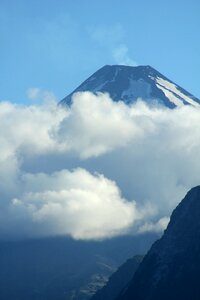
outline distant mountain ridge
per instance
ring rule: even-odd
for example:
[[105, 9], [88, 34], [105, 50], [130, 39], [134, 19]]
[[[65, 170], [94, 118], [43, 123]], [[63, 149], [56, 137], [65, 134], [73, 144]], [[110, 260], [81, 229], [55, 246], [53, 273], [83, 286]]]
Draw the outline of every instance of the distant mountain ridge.
[[148, 233], [143, 236], [123, 236], [103, 241], [78, 241], [65, 237], [54, 237], [39, 239], [35, 239], [20, 241], [0, 241], [0, 300], [87, 300], [99, 289], [105, 284], [111, 274], [128, 258], [138, 253], [146, 253], [153, 241], [157, 239], [158, 235], [152, 233]]
[[107, 283], [102, 289], [98, 290], [96, 294], [90, 299], [93, 300], [114, 300], [118, 295], [127, 285], [131, 280], [137, 269], [143, 258], [143, 256], [139, 255], [137, 255], [132, 258], [128, 259], [125, 263], [121, 265], [117, 271], [112, 274]]
[[182, 88], [174, 83], [163, 75], [150, 66], [138, 66], [136, 67], [120, 65], [106, 65], [97, 71], [60, 102], [63, 105], [71, 105], [72, 101], [72, 97], [74, 93], [88, 91], [95, 93], [101, 92], [104, 93], [108, 93], [114, 101], [122, 100], [127, 104], [131, 104], [138, 100], [139, 98], [150, 104], [158, 103], [169, 108], [173, 108], [185, 105], [200, 106], [200, 100], [198, 99]]
[[144, 258], [133, 278], [127, 287], [116, 299], [119, 300], [189, 300], [200, 300], [200, 213], [200, 186], [197, 186], [189, 191], [185, 197], [172, 214], [170, 222], [162, 238], [153, 244], [153, 246]]

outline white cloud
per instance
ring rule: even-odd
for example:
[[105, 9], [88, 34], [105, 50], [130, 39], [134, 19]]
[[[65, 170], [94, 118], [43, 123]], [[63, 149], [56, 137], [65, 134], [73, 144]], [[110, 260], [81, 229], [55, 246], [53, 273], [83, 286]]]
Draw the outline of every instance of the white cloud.
[[127, 232], [155, 231], [162, 230], [166, 224], [166, 219], [188, 189], [200, 183], [200, 109], [187, 106], [173, 110], [158, 107], [149, 107], [140, 101], [132, 106], [127, 106], [121, 102], [112, 102], [108, 95], [99, 94], [95, 96], [88, 92], [75, 94], [71, 108], [64, 109], [51, 102], [42, 106], [20, 106], [5, 102], [0, 103], [0, 212], [0, 236], [31, 236], [68, 234], [76, 238], [91, 239], [104, 238]]
[[[9, 208], [11, 215], [20, 216], [20, 220], [28, 225], [26, 234], [30, 235], [30, 228], [36, 230], [35, 234], [40, 236], [47, 235], [61, 235], [59, 234], [70, 235], [77, 239], [100, 239], [109, 237], [126, 232], [129, 227], [140, 217], [135, 202], [128, 202], [122, 197], [118, 188], [114, 182], [106, 178], [102, 175], [96, 174], [93, 175], [82, 169], [77, 169], [71, 172], [65, 170], [48, 175], [43, 173], [33, 175], [29, 174], [25, 174], [21, 180], [21, 184], [23, 188], [23, 192], [20, 198], [13, 198]], [[18, 224], [14, 224], [16, 230]]]
[[76, 93], [73, 98], [73, 104], [68, 118], [65, 118], [60, 125], [58, 136], [61, 141], [67, 141], [73, 151], [75, 151], [83, 158], [87, 158], [100, 155], [111, 151], [117, 147], [123, 147], [136, 136], [140, 134], [140, 128], [132, 122], [131, 111], [122, 101], [114, 104], [112, 100], [108, 95], [100, 93], [98, 95], [94, 95], [88, 91], [83, 93]]
[[151, 222], [144, 223], [140, 228], [139, 227], [138, 233], [151, 232], [161, 232], [166, 229], [167, 226], [169, 222], [169, 218], [168, 217], [164, 217], [160, 219], [155, 223]]

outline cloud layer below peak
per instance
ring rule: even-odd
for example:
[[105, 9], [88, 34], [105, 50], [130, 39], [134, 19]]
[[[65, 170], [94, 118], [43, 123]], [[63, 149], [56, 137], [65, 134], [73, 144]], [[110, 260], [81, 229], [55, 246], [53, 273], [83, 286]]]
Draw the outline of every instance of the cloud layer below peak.
[[69, 235], [77, 239], [102, 239], [126, 233], [139, 233], [147, 231], [158, 231], [163, 229], [167, 223], [169, 215], [188, 189], [200, 182], [199, 170], [200, 166], [200, 109], [187, 106], [173, 110], [162, 107], [149, 107], [141, 100], [131, 106], [127, 106], [122, 102], [113, 102], [107, 94], [94, 95], [88, 92], [74, 94], [72, 107], [64, 109], [53, 103], [37, 106], [21, 106], [6, 102], [0, 103], [0, 232], [0, 238], [33, 237], [55, 235]]

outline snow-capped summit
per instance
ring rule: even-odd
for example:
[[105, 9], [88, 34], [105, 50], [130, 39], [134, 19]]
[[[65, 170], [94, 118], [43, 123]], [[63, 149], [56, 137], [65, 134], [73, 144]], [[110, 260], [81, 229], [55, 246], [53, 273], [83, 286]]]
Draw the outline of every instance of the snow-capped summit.
[[172, 108], [189, 104], [195, 106], [200, 106], [200, 100], [195, 97], [185, 90], [168, 79], [160, 73], [150, 66], [136, 66], [136, 67], [120, 65], [106, 65], [97, 71], [87, 79], [70, 94], [61, 101], [61, 104], [70, 105], [72, 101], [72, 95], [77, 92], [88, 91], [95, 93], [100, 92], [107, 92], [115, 102], [121, 100], [128, 104], [134, 103], [139, 98], [148, 103], [158, 103], [166, 106]]

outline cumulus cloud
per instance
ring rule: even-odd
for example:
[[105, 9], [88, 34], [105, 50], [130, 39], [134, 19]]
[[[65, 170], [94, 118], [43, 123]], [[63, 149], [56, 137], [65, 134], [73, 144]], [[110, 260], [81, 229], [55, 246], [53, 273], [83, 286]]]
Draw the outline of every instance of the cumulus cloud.
[[114, 104], [109, 95], [100, 93], [96, 95], [89, 92], [85, 92], [83, 93], [76, 93], [73, 98], [73, 104], [68, 118], [66, 118], [61, 122], [59, 131], [58, 132], [58, 137], [63, 141], [67, 141], [73, 151], [75, 151], [83, 158], [88, 158], [94, 156], [98, 156], [111, 151], [116, 148], [126, 146], [131, 139], [140, 134], [140, 128], [136, 124], [132, 122], [131, 110], [122, 101]]
[[54, 132], [60, 123], [67, 114], [67, 112], [57, 107], [55, 103], [50, 104], [42, 106], [20, 106], [12, 104], [8, 102], [0, 102], [0, 121], [1, 129], [0, 127], [1, 155], [1, 159], [4, 160], [8, 157], [13, 156], [19, 155], [24, 153], [29, 154], [46, 152], [51, 151], [56, 147], [56, 149], [58, 145], [56, 141], [53, 136]]
[[30, 227], [35, 229], [35, 234], [40, 236], [52, 234], [56, 235], [61, 234], [70, 235], [77, 239], [100, 239], [116, 235], [126, 231], [140, 216], [140, 214], [136, 207], [135, 202], [128, 202], [122, 197], [118, 188], [114, 182], [98, 174], [91, 174], [85, 170], [81, 169], [77, 169], [71, 172], [65, 170], [48, 175], [43, 173], [33, 175], [31, 174], [26, 174], [21, 178], [22, 192], [19, 198], [13, 198], [10, 203], [9, 208], [10, 214], [15, 216], [20, 215], [20, 222], [28, 223], [28, 230], [27, 235], [30, 234]]
[[20, 106], [5, 102], [0, 103], [0, 215], [0, 237], [44, 236], [66, 234], [78, 239], [101, 239], [129, 232], [134, 233], [139, 233], [147, 231], [162, 231], [167, 224], [169, 216], [172, 210], [182, 198], [188, 189], [200, 183], [200, 109], [186, 106], [172, 110], [162, 107], [149, 107], [140, 100], [135, 105], [127, 106], [121, 102], [113, 102], [108, 95], [100, 93], [96, 95], [87, 92], [74, 94], [72, 106], [65, 109], [52, 102], [37, 106]]

